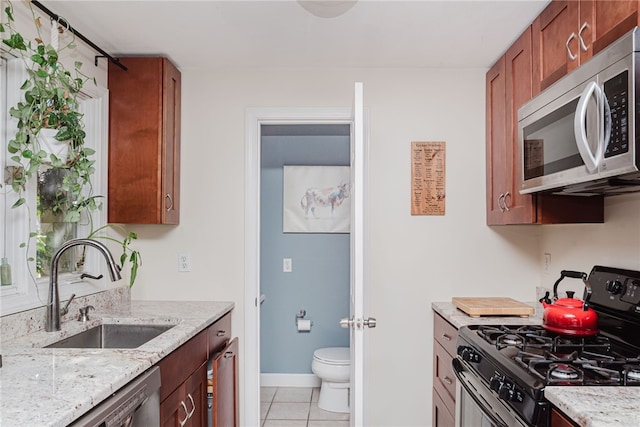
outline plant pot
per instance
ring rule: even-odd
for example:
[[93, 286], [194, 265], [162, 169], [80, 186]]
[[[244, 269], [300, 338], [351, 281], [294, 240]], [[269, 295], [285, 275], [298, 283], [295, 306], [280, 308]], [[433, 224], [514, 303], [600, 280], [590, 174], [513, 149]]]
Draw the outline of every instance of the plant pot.
[[37, 135], [36, 139], [41, 149], [49, 154], [48, 159], [50, 159], [50, 155], [54, 155], [64, 163], [68, 160], [69, 154], [69, 140], [63, 141], [58, 141], [55, 137], [58, 131], [57, 129], [42, 128]]

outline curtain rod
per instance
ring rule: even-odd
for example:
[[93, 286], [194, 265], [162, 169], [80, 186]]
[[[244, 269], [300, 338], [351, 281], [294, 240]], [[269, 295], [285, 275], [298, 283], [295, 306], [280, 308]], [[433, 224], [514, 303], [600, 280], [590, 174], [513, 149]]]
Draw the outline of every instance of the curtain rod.
[[113, 57], [107, 53], [75, 29], [62, 17], [56, 14], [47, 8], [38, 1], [32, 0], [31, 3], [45, 13], [51, 18], [55, 20], [62, 25], [75, 34], [75, 36], [79, 38], [96, 51], [102, 54], [102, 56], [95, 56], [94, 59], [95, 66], [99, 65], [98, 64], [98, 59], [103, 57], [109, 59], [113, 63], [125, 71], [127, 71], [127, 67], [122, 64], [118, 59]]

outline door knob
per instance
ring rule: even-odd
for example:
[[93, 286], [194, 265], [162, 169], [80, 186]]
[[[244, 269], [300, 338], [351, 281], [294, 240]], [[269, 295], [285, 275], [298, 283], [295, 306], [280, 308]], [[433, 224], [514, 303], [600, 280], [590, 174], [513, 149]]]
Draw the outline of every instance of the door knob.
[[353, 319], [354, 318], [342, 318], [340, 321], [340, 326], [343, 328], [348, 328], [352, 326], [354, 322]]
[[364, 325], [370, 328], [375, 328], [377, 324], [377, 320], [375, 318], [369, 317], [371, 318], [364, 319], [363, 322]]
[[377, 320], [371, 317], [366, 319], [356, 319], [352, 318], [344, 318], [340, 320], [340, 326], [343, 328], [355, 327], [357, 329], [361, 329], [365, 326], [371, 328], [375, 328], [377, 324]]

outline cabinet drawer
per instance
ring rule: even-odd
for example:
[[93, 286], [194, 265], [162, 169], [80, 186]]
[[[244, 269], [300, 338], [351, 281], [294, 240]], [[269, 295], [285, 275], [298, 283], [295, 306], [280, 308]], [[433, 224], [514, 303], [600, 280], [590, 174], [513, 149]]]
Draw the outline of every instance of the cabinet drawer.
[[434, 337], [437, 342], [452, 356], [456, 356], [456, 349], [457, 329], [445, 320], [439, 314], [434, 314]]
[[229, 312], [210, 326], [207, 330], [208, 340], [208, 348], [209, 356], [213, 355], [216, 351], [225, 345], [231, 339], [231, 312]]
[[[455, 419], [453, 413], [453, 411], [449, 408], [454, 406], [454, 402], [447, 398], [441, 398], [434, 388], [433, 394], [432, 423], [433, 427], [455, 427]], [[451, 402], [448, 404], [444, 403], [448, 400]]]
[[161, 371], [161, 384], [160, 398], [162, 402], [166, 398], [195, 371], [203, 364], [207, 361], [207, 335], [206, 331], [202, 331], [165, 358], [160, 361], [159, 364]]
[[436, 342], [434, 342], [434, 366], [433, 370], [434, 380], [434, 388], [444, 397], [446, 392], [452, 401], [455, 399], [455, 394], [456, 378], [451, 364], [452, 360], [452, 356], [446, 352], [442, 346]]

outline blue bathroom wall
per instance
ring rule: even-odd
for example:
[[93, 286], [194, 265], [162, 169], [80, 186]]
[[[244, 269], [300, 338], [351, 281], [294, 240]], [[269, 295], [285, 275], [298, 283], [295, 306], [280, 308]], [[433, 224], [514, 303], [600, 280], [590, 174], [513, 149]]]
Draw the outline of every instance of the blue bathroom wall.
[[[349, 345], [349, 331], [339, 327], [339, 319], [349, 315], [350, 243], [350, 234], [328, 234], [283, 233], [283, 165], [348, 166], [350, 162], [349, 125], [270, 125], [262, 127], [261, 152], [261, 192], [260, 280], [261, 292], [266, 298], [261, 307], [261, 373], [296, 374], [311, 374], [311, 361], [316, 348]], [[306, 310], [306, 318], [313, 321], [310, 333], [297, 332], [295, 317], [300, 310]], [[283, 258], [292, 258], [292, 273], [283, 273]]]

